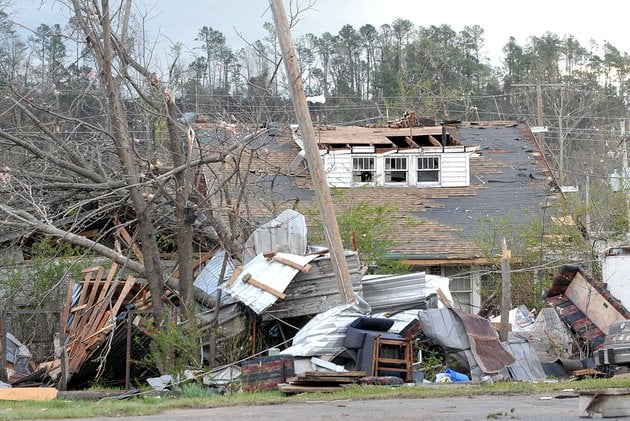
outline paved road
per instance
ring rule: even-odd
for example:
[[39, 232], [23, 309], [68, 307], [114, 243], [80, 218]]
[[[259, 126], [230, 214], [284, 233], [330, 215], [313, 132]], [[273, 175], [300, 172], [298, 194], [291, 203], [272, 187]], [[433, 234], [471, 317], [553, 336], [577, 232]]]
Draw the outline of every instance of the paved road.
[[[490, 420], [494, 419], [527, 420], [578, 420], [578, 398], [567, 399], [547, 398], [555, 395], [483, 396], [409, 399], [371, 400], [348, 400], [326, 401], [311, 400], [301, 403], [254, 406], [242, 406], [206, 409], [177, 410], [154, 416], [125, 417], [126, 420], [136, 421], [179, 420], [184, 421], [230, 420], [234, 419], [247, 420], [271, 420], [276, 421], [293, 420], [359, 420], [363, 421], [372, 420]], [[120, 421], [120, 418], [98, 418], [98, 420]], [[83, 421], [93, 421], [94, 417]]]

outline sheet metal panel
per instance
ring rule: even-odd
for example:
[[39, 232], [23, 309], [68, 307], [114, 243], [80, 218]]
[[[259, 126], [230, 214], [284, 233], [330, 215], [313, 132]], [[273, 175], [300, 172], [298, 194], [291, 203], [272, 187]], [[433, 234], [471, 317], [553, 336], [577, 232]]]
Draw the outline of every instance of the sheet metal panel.
[[516, 358], [516, 362], [500, 372], [505, 376], [508, 375], [515, 380], [522, 381], [534, 381], [547, 378], [540, 362], [537, 357], [534, 349], [527, 341], [519, 340], [511, 340], [505, 343], [502, 343], [503, 347]]
[[[221, 249], [215, 253], [215, 254], [205, 265], [194, 281], [194, 286], [199, 288], [212, 297], [216, 299], [217, 288], [220, 283], [227, 282], [232, 275], [235, 267], [232, 259], [229, 256], [228, 259], [224, 279], [219, 282], [219, 279], [225, 255], [225, 251]], [[221, 299], [224, 303], [230, 296], [228, 293], [223, 291], [221, 294]]]
[[392, 312], [416, 308], [420, 308], [426, 301], [428, 296], [437, 293], [438, 287], [452, 303], [453, 300], [449, 288], [449, 278], [432, 275], [428, 275], [424, 272], [410, 273], [412, 274], [394, 275], [370, 276], [363, 277], [362, 284], [363, 297], [375, 312], [384, 311]]
[[346, 304], [341, 304], [315, 316], [295, 335], [292, 342], [292, 346], [280, 352], [282, 354], [297, 356], [317, 356], [329, 354], [334, 354], [345, 348], [344, 343], [347, 327], [357, 318], [369, 314], [369, 306], [358, 297], [358, 303]]
[[[285, 291], [286, 298], [275, 303], [267, 312], [267, 316], [283, 318], [319, 314], [339, 304], [339, 286], [333, 270], [330, 254], [323, 254], [311, 261], [312, 269], [306, 273], [299, 272]], [[357, 253], [352, 251], [346, 251], [345, 255], [348, 265], [349, 273], [355, 295], [361, 295], [361, 267]]]
[[[277, 301], [278, 297], [251, 284], [244, 281], [243, 277], [248, 274], [257, 281], [280, 292], [284, 292], [290, 283], [299, 271], [292, 267], [277, 262], [273, 260], [269, 260], [260, 254], [244, 266], [241, 272], [229, 288], [226, 283], [222, 284], [221, 288], [235, 298], [252, 309], [258, 315], [271, 306]], [[277, 253], [278, 256], [296, 263], [299, 265], [306, 265], [318, 256], [314, 255], [303, 256], [285, 253]]]
[[259, 254], [271, 251], [277, 248], [281, 252], [300, 255], [305, 254], [307, 245], [306, 237], [307, 231], [305, 217], [301, 214], [291, 209], [287, 209], [281, 213], [275, 218], [257, 228], [247, 240], [245, 245], [244, 258], [245, 263], [247, 263]]

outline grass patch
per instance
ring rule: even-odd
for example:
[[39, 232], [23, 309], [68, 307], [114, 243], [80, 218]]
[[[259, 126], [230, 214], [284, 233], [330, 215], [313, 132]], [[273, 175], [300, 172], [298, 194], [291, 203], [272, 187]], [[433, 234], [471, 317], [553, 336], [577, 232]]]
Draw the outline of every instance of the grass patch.
[[355, 400], [409, 398], [427, 398], [453, 396], [498, 395], [551, 393], [569, 389], [578, 390], [623, 387], [629, 387], [630, 381], [626, 378], [612, 378], [608, 379], [590, 379], [549, 383], [512, 382], [507, 381], [484, 385], [462, 384], [446, 384], [422, 385], [413, 387], [365, 386], [352, 385], [339, 392], [326, 394], [310, 393], [288, 396], [277, 390], [251, 393], [236, 392], [224, 395], [214, 394], [202, 385], [193, 383], [184, 385], [170, 397], [140, 396], [124, 400], [106, 399], [98, 401], [59, 399], [48, 402], [20, 402], [0, 401], [0, 420], [48, 419], [57, 418], [116, 417], [139, 415], [151, 415], [174, 409], [205, 408], [245, 405], [269, 405], [285, 403], [298, 403], [310, 400], [329, 400], [350, 399]]

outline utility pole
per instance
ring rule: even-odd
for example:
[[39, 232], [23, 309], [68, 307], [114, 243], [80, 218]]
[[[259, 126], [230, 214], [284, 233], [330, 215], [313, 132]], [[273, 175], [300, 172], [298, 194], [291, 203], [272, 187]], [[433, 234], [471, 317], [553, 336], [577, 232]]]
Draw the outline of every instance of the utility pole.
[[501, 264], [502, 282], [501, 309], [501, 313], [499, 333], [499, 337], [502, 342], [507, 341], [508, 337], [509, 313], [511, 306], [511, 293], [510, 264], [511, 252], [507, 247], [505, 236], [503, 240]]
[[[539, 83], [515, 83], [510, 86], [515, 87], [536, 87], [537, 97], [537, 124], [540, 128], [544, 126], [544, 111], [542, 93], [542, 87], [561, 87], [565, 85], [561, 83]], [[545, 136], [543, 132], [538, 133], [539, 137], [539, 145], [541, 152], [544, 158], [546, 148], [545, 143]]]
[[[622, 163], [621, 188], [625, 198], [626, 204], [627, 218], [630, 227], [630, 200], [628, 196], [628, 183], [629, 167], [628, 160], [627, 143], [627, 139], [625, 127], [625, 119], [620, 119], [620, 137], [622, 148]], [[630, 240], [630, 232], [626, 235]]]
[[338, 284], [341, 303], [348, 303], [354, 301], [354, 294], [340, 234], [332, 202], [332, 198], [328, 186], [320, 159], [316, 136], [308, 108], [297, 61], [297, 56], [290, 31], [282, 0], [269, 0], [288, 79], [293, 103], [302, 136], [306, 159], [311, 177], [313, 181], [318, 205], [329, 247], [329, 251], [333, 268]]

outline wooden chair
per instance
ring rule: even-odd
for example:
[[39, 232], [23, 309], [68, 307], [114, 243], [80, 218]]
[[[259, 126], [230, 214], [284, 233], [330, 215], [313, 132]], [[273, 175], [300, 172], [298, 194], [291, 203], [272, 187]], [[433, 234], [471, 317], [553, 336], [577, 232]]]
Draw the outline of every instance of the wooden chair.
[[377, 376], [384, 375], [380, 373], [405, 373], [405, 382], [411, 382], [413, 378], [412, 375], [412, 347], [410, 339], [383, 339], [379, 335], [375, 337], [373, 353], [372, 375]]

